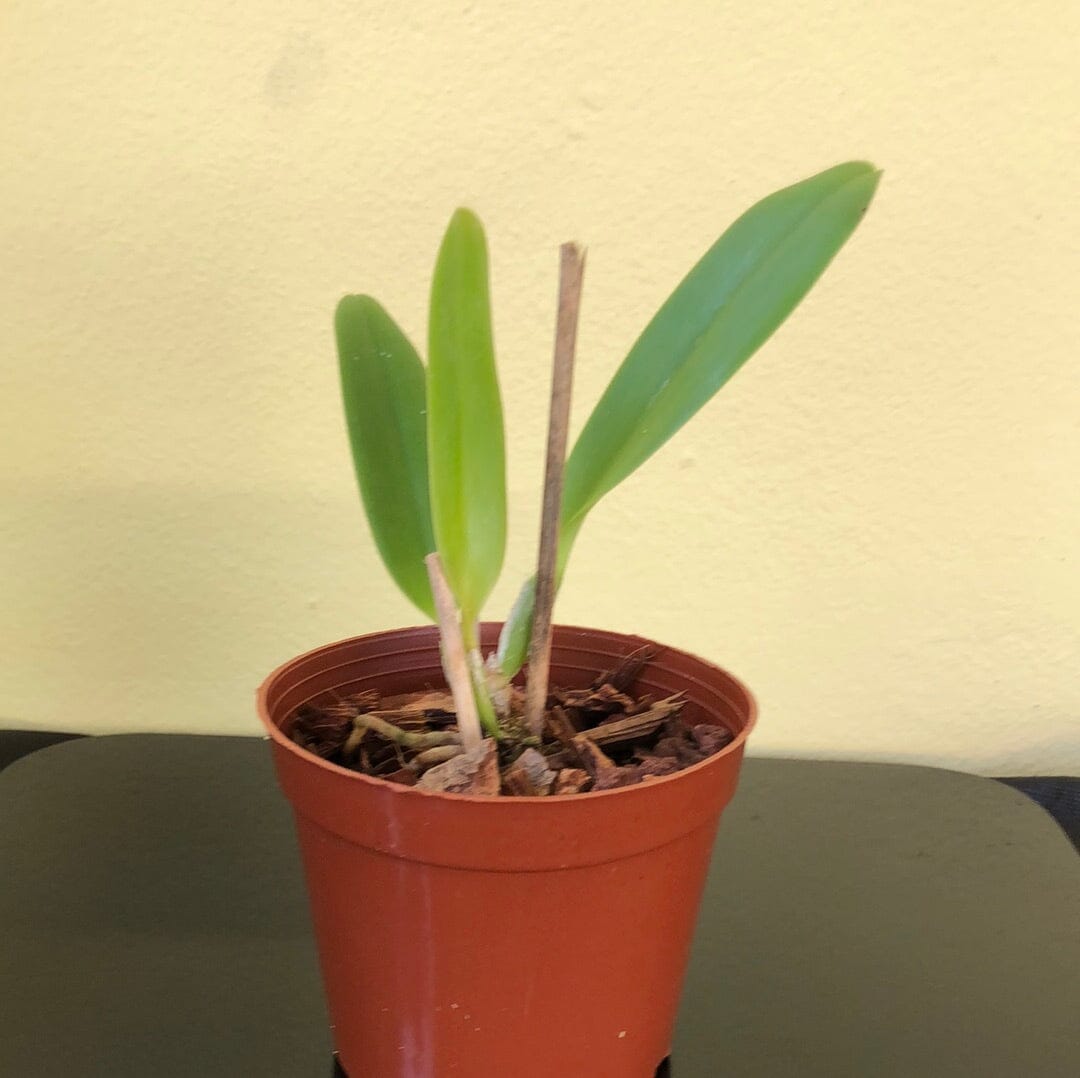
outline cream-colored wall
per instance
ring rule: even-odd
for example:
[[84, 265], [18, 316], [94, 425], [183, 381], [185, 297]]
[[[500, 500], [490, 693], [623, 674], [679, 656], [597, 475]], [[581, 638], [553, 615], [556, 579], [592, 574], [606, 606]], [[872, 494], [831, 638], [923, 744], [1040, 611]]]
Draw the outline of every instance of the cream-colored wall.
[[492, 245], [496, 328], [510, 436], [511, 549], [490, 615], [502, 614], [533, 556], [558, 241], [577, 237], [589, 247], [576, 412], [580, 419], [648, 316], [713, 237], [755, 197], [842, 159], [866, 155], [887, 170], [868, 220], [806, 305], [698, 420], [594, 516], [579, 543], [558, 613], [562, 620], [638, 631], [715, 658], [747, 678], [764, 704], [756, 751], [924, 761], [988, 772], [1080, 771], [1080, 666], [1078, 292], [1077, 6], [1070, 0], [768, 3], [357, 3], [8, 0], [2, 18], [2, 448], [0, 720], [33, 727], [254, 733], [251, 689], [276, 662], [320, 642], [415, 620], [384, 575], [365, 530], [347, 457], [328, 319], [341, 292], [374, 290], [422, 342], [430, 265], [447, 215], [463, 201], [484, 217]]

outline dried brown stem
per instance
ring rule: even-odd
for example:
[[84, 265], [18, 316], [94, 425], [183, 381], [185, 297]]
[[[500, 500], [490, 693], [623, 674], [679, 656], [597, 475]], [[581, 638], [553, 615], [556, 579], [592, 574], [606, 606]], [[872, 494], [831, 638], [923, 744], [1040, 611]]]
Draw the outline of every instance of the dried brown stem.
[[558, 536], [578, 319], [584, 264], [584, 251], [575, 243], [566, 243], [560, 247], [560, 275], [558, 309], [554, 354], [546, 464], [533, 626], [529, 652], [529, 671], [526, 692], [526, 723], [535, 735], [542, 733], [549, 678], [552, 614], [556, 588]]
[[457, 722], [462, 744], [467, 751], [478, 747], [483, 740], [469, 669], [466, 650], [454, 600], [443, 571], [438, 553], [430, 553], [425, 560], [436, 607], [441, 639], [442, 663], [453, 698], [457, 715]]

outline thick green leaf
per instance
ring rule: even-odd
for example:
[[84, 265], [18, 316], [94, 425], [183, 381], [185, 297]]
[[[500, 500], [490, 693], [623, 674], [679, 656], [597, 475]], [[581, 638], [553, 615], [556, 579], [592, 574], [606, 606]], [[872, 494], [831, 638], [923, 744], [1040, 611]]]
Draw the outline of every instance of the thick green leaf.
[[452, 217], [438, 255], [432, 287], [429, 328], [428, 415], [428, 459], [434, 534], [447, 577], [462, 612], [463, 628], [469, 631], [501, 570], [505, 550], [506, 524], [505, 454], [502, 410], [496, 374], [489, 302], [487, 249], [482, 225], [474, 214], [461, 208]]
[[425, 372], [417, 352], [388, 314], [372, 297], [349, 295], [341, 300], [334, 315], [344, 404], [354, 463], [366, 514], [383, 562], [403, 592], [426, 614], [434, 619], [434, 604], [423, 558], [435, 549], [428, 493]]
[[[560, 581], [574, 541], [591, 507], [657, 450], [711, 398], [786, 318], [817, 280], [855, 228], [872, 200], [880, 174], [871, 164], [850, 161], [768, 196], [740, 217], [699, 261], [646, 327], [620, 367], [582, 431], [566, 465], [560, 532], [559, 571]], [[526, 582], [503, 629], [498, 656], [502, 672], [512, 677], [525, 661], [531, 627], [533, 582]]]
[[563, 562], [585, 515], [596, 502], [654, 453], [717, 392], [783, 321], [810, 289], [858, 224], [869, 204], [881, 174], [869, 163], [853, 162], [835, 167], [765, 198], [740, 217], [701, 259], [649, 323], [615, 375], [578, 438], [566, 468], [562, 521]]

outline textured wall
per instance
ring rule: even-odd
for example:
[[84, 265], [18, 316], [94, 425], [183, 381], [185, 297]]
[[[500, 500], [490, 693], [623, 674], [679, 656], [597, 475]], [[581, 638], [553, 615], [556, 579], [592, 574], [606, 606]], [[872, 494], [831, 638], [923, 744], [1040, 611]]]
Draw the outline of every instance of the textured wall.
[[533, 558], [558, 241], [577, 237], [589, 247], [577, 398], [578, 422], [648, 316], [715, 235], [755, 197], [843, 158], [868, 156], [887, 170], [872, 214], [806, 305], [700, 418], [590, 520], [571, 566], [559, 618], [645, 633], [718, 659], [749, 680], [764, 704], [756, 751], [936, 762], [985, 772], [1080, 771], [1080, 578], [1076, 561], [1080, 427], [1076, 298], [1080, 272], [1075, 52], [1080, 16], [1069, 0], [768, 3], [344, 3], [7, 0], [2, 20], [2, 434], [0, 721], [83, 729], [253, 732], [251, 688], [278, 660], [327, 640], [414, 620], [385, 577], [366, 534], [347, 457], [328, 319], [343, 291], [374, 290], [422, 342], [429, 271], [446, 217], [462, 201], [478, 209], [491, 235], [497, 336], [510, 433], [512, 528], [507, 571], [488, 612], [499, 617]]

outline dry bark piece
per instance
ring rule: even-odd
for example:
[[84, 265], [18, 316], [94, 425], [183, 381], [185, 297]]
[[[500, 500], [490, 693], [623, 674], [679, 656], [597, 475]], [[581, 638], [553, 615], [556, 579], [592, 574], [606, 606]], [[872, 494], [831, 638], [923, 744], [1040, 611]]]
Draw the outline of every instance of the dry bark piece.
[[653, 778], [663, 777], [677, 772], [681, 769], [678, 761], [670, 757], [645, 756], [637, 766], [643, 780]]
[[473, 795], [496, 796], [500, 790], [500, 779], [497, 748], [494, 739], [486, 739], [475, 748], [462, 752], [450, 760], [437, 765], [426, 772], [417, 783], [418, 788], [438, 792]]
[[565, 710], [556, 704], [549, 712], [547, 718], [547, 730], [555, 740], [566, 746], [572, 746], [578, 732], [570, 720]]
[[526, 797], [536, 796], [538, 792], [531, 780], [526, 769], [518, 763], [514, 763], [505, 772], [502, 779], [502, 787], [503, 793], [509, 796]]
[[633, 708], [628, 711], [627, 715], [634, 715], [641, 714], [649, 710], [655, 705], [656, 701], [655, 697], [649, 694], [645, 694], [637, 699]]
[[689, 767], [701, 762], [707, 758], [705, 753], [700, 750], [695, 743], [688, 739], [675, 740], [675, 757], [681, 767]]
[[403, 768], [388, 775], [382, 776], [386, 781], [406, 786], [416, 786], [418, 779], [417, 773], [410, 768]]
[[455, 716], [453, 700], [449, 692], [441, 690], [433, 690], [416, 693], [398, 694], [385, 697], [378, 701], [376, 706], [362, 710], [376, 711], [382, 714], [409, 715], [424, 717]]
[[606, 716], [619, 713], [624, 714], [634, 707], [635, 701], [608, 683], [585, 689], [563, 690], [554, 694], [559, 704], [568, 709], [574, 709], [595, 717], [593, 721], [601, 721]]
[[664, 726], [663, 736], [679, 739], [684, 739], [689, 736], [689, 731], [685, 722], [677, 715], [670, 717]]
[[584, 792], [590, 786], [592, 779], [586, 771], [574, 768], [564, 768], [556, 775], [552, 790], [554, 795], [573, 794]]
[[632, 716], [608, 722], [583, 732], [581, 736], [599, 745], [608, 746], [625, 744], [651, 736], [659, 729], [663, 721], [663, 717], [653, 717], [647, 713], [639, 716]]
[[562, 769], [574, 766], [577, 761], [576, 753], [571, 750], [562, 748], [559, 744], [553, 746], [549, 744], [543, 749], [543, 755], [548, 767], [553, 773], [557, 773]]
[[577, 751], [585, 768], [599, 784], [599, 776], [604, 773], [618, 769], [617, 765], [607, 756], [599, 746], [584, 734], [573, 738], [573, 745]]
[[691, 734], [697, 745], [707, 756], [715, 754], [734, 740], [734, 735], [726, 727], [704, 723], [691, 727]]
[[362, 709], [360, 713], [370, 713], [385, 721], [406, 729], [429, 729], [433, 726], [445, 726], [456, 722], [456, 715], [451, 695], [445, 692], [430, 692], [417, 696], [405, 696], [389, 697], [381, 701], [376, 708]]
[[656, 657], [656, 651], [647, 645], [621, 660], [612, 671], [600, 674], [594, 682], [592, 687], [597, 688], [606, 683], [610, 685], [617, 691], [623, 693], [628, 693], [648, 663]]
[[398, 706], [421, 711], [426, 713], [441, 712], [451, 715], [455, 714], [454, 704], [452, 695], [448, 691], [440, 690], [430, 691], [419, 697], [412, 697], [406, 696]]
[[678, 715], [667, 720], [664, 726], [664, 734], [654, 748], [654, 752], [659, 755], [675, 757], [684, 768], [700, 762], [709, 755], [702, 751], [693, 736], [690, 727]]
[[681, 739], [669, 736], [665, 736], [658, 740], [653, 749], [654, 756], [665, 757], [675, 759], [679, 759], [679, 753], [678, 746]]
[[695, 742], [689, 739], [688, 733], [678, 737], [666, 737], [659, 739], [653, 750], [656, 756], [671, 758], [677, 761], [680, 767], [689, 767], [707, 758], [707, 754], [701, 751]]
[[672, 696], [658, 703], [645, 712], [620, 719], [607, 721], [598, 726], [583, 732], [583, 736], [600, 745], [616, 745], [625, 744], [648, 737], [657, 732], [669, 717], [681, 710], [685, 705], [685, 700], [680, 696]]
[[529, 747], [517, 759], [514, 766], [523, 769], [527, 775], [531, 784], [540, 795], [548, 793], [555, 779], [555, 775], [545, 757], [535, 748]]
[[641, 783], [644, 776], [637, 765], [626, 765], [599, 772], [596, 776], [593, 789], [597, 791], [620, 788]]

